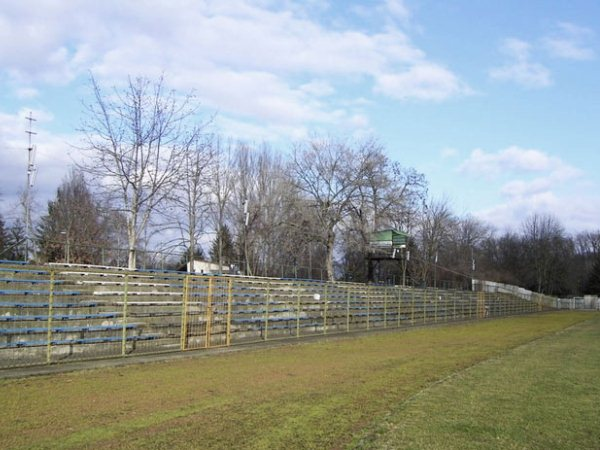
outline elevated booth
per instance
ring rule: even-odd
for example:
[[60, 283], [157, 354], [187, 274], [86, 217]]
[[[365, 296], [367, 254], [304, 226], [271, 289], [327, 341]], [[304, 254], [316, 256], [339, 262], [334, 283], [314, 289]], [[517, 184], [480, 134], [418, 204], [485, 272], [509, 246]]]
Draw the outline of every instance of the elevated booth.
[[369, 240], [369, 253], [367, 256], [368, 272], [368, 281], [373, 282], [377, 281], [375, 276], [376, 270], [382, 261], [396, 261], [401, 264], [402, 274], [402, 285], [405, 285], [406, 279], [406, 266], [410, 257], [408, 249], [408, 242], [409, 236], [407, 233], [393, 229], [386, 229], [371, 233]]

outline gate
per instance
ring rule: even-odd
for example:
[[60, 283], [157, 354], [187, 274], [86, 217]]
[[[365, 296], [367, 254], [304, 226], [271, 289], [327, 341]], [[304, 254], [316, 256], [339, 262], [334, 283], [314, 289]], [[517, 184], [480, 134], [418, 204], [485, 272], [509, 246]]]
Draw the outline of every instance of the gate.
[[186, 276], [184, 282], [184, 291], [182, 307], [181, 342], [181, 349], [185, 350], [226, 346], [230, 345], [231, 330], [232, 282], [230, 278], [207, 276]]

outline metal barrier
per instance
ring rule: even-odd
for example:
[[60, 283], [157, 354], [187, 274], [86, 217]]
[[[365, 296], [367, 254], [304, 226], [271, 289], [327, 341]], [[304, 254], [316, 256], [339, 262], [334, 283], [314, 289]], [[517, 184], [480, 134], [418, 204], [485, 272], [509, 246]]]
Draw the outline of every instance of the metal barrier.
[[346, 283], [332, 283], [310, 280], [188, 275], [180, 273], [155, 271], [116, 271], [98, 267], [73, 267], [59, 268], [2, 268], [0, 283], [0, 368], [56, 363], [76, 360], [201, 349], [272, 340], [358, 331], [378, 330], [537, 312], [555, 306], [555, 299], [538, 296], [530, 301], [509, 294], [431, 289], [421, 289]]

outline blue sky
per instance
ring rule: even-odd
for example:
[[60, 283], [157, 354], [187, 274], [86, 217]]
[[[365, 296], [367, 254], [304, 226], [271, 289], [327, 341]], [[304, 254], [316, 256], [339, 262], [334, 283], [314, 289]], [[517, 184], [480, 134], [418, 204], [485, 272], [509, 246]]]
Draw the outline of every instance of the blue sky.
[[38, 175], [35, 190], [40, 212], [66, 173], [68, 165], [79, 157], [77, 131], [82, 115], [81, 101], [89, 95], [89, 73], [105, 86], [123, 85], [129, 75], [154, 77], [164, 72], [169, 85], [183, 93], [194, 89], [207, 115], [217, 112], [214, 127], [225, 135], [254, 142], [266, 141], [285, 152], [291, 142], [313, 132], [378, 137], [392, 158], [427, 175], [432, 196], [447, 199], [458, 214], [471, 214], [495, 225], [499, 230], [516, 229], [527, 215], [534, 212], [555, 214], [570, 232], [600, 229], [600, 3], [595, 1], [472, 1], [392, 0], [354, 2], [242, 0], [218, 1], [51, 1], [19, 2], [0, 0], [0, 201], [5, 216], [14, 217], [17, 196], [25, 184], [26, 149], [25, 116], [32, 110], [35, 118]]

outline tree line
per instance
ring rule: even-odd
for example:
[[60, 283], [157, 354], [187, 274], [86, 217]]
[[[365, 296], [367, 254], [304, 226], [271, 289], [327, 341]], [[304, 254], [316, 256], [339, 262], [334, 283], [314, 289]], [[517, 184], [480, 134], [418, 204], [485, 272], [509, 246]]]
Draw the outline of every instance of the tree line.
[[[377, 281], [399, 284], [402, 279], [416, 285], [467, 287], [472, 277], [514, 284], [547, 294], [562, 295], [600, 292], [600, 231], [569, 235], [555, 216], [533, 214], [525, 218], [519, 231], [500, 233], [487, 224], [471, 216], [460, 217], [453, 212], [447, 200], [429, 198], [425, 175], [388, 157], [383, 146], [374, 138], [356, 139], [316, 135], [293, 144], [290, 149], [280, 153], [266, 144], [256, 145], [231, 140], [210, 132], [209, 120], [199, 120], [199, 108], [193, 96], [166, 90], [164, 80], [130, 79], [126, 88], [104, 92], [92, 77], [93, 100], [87, 105], [80, 132], [84, 138], [80, 147], [84, 156], [70, 171], [35, 227], [36, 259], [43, 261], [66, 261], [79, 263], [125, 265], [132, 269], [146, 263], [153, 251], [173, 255], [166, 263], [173, 267], [186, 262], [202, 258], [246, 275], [339, 279], [361, 282], [368, 281], [367, 259], [373, 252], [368, 239], [373, 231], [392, 228], [409, 233], [408, 246], [389, 260], [379, 260], [376, 269]], [[0, 250], [5, 258], [19, 259], [24, 232], [18, 222], [7, 228], [0, 219]]]

